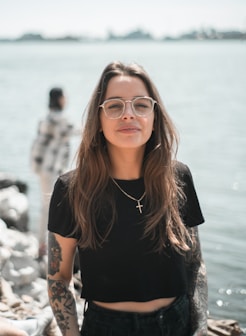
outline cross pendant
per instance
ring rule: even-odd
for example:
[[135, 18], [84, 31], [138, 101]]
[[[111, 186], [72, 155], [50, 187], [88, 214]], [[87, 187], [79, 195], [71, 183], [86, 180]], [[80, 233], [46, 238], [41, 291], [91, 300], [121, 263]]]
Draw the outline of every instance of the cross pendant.
[[141, 204], [139, 200], [137, 200], [138, 205], [135, 207], [138, 208], [139, 212], [142, 213], [142, 209], [143, 205]]

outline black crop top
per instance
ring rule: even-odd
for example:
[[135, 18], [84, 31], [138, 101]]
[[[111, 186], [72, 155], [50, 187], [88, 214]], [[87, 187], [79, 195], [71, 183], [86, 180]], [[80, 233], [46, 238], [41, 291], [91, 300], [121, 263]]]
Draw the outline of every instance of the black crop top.
[[[184, 257], [176, 252], [171, 247], [167, 247], [163, 253], [153, 253], [152, 242], [148, 237], [143, 238], [143, 229], [144, 225], [141, 221], [144, 215], [144, 206], [142, 215], [136, 208], [137, 203], [127, 197], [114, 185], [113, 189], [118, 216], [106, 242], [98, 250], [86, 249], [79, 249], [82, 290], [81, 297], [86, 299], [107, 302], [133, 301], [142, 302], [162, 298], [179, 296], [187, 292], [187, 278]], [[74, 226], [74, 222], [66, 195], [67, 187], [72, 171], [58, 178], [55, 185], [50, 204], [48, 230], [66, 237], [77, 237], [71, 235]], [[184, 184], [183, 188], [187, 199], [181, 211], [184, 224], [190, 227], [198, 225], [204, 222], [200, 207], [189, 168], [180, 162], [177, 165], [177, 171]], [[140, 198], [144, 190], [144, 183], [142, 178], [135, 180], [116, 180], [123, 190], [136, 198]], [[107, 224], [107, 216], [98, 220], [98, 226]]]

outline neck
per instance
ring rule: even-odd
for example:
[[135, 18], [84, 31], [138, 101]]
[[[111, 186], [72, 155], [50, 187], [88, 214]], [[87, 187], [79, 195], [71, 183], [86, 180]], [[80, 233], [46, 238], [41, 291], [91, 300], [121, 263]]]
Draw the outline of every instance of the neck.
[[141, 177], [143, 157], [143, 151], [136, 151], [136, 149], [132, 150], [124, 150], [118, 149], [115, 151], [110, 151], [109, 156], [110, 154], [111, 168], [111, 176], [117, 179], [130, 179], [128, 180], [135, 179]]

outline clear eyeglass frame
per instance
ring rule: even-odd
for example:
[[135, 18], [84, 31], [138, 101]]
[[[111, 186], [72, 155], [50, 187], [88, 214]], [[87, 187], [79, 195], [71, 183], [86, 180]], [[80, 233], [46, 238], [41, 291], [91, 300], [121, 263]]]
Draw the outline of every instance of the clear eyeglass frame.
[[133, 112], [135, 116], [141, 117], [145, 117], [152, 113], [154, 109], [154, 107], [157, 102], [152, 98], [147, 96], [142, 96], [144, 97], [137, 97], [131, 100], [124, 100], [120, 98], [113, 98], [105, 100], [100, 106], [99, 104], [99, 108], [103, 108], [105, 114], [108, 119], [119, 119], [124, 115], [126, 106], [126, 103], [131, 103], [131, 107]]

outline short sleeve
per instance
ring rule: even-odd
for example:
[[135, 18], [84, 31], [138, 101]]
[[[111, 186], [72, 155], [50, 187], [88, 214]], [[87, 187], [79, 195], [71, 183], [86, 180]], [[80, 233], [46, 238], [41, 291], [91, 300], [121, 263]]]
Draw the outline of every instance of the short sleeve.
[[75, 227], [75, 223], [71, 208], [69, 203], [68, 194], [69, 173], [67, 173], [57, 179], [54, 188], [51, 198], [50, 202], [48, 222], [48, 230], [52, 232], [57, 233], [65, 237], [76, 238], [76, 234], [74, 232]]
[[180, 162], [177, 165], [177, 171], [185, 197], [184, 202], [181, 202], [180, 210], [181, 216], [185, 225], [192, 227], [204, 223], [204, 218], [201, 209], [200, 205], [195, 188], [192, 175], [188, 166]]

